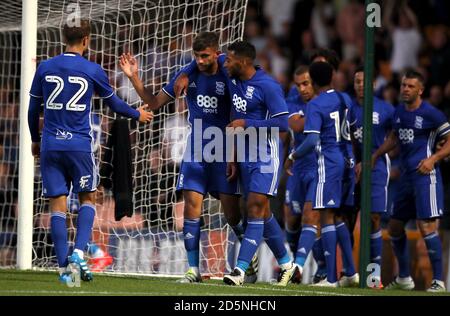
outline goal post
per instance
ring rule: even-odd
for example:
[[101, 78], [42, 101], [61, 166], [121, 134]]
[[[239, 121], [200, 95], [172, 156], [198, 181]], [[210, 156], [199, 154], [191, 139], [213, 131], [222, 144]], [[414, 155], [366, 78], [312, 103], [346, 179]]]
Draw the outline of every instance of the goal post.
[[[134, 108], [143, 103], [118, 66], [118, 57], [129, 50], [137, 59], [141, 77], [148, 90], [156, 94], [180, 68], [193, 59], [191, 48], [194, 35], [202, 31], [214, 31], [220, 34], [220, 47], [223, 51], [230, 43], [243, 37], [247, 0], [117, 0], [99, 1], [31, 0], [23, 1], [23, 12], [18, 11], [13, 0], [6, 0], [5, 9], [0, 16], [5, 23], [0, 28], [0, 42], [5, 43], [0, 49], [4, 62], [0, 70], [0, 98], [5, 94], [12, 112], [18, 108], [20, 95], [20, 115], [10, 117], [0, 111], [0, 127], [10, 122], [20, 125], [20, 131], [14, 131], [7, 135], [10, 148], [20, 152], [20, 162], [0, 155], [0, 167], [4, 164], [10, 167], [9, 171], [12, 184], [8, 185], [6, 202], [0, 206], [0, 266], [15, 266], [21, 269], [53, 269], [57, 266], [50, 231], [49, 200], [42, 198], [42, 185], [39, 162], [31, 156], [31, 141], [27, 125], [28, 93], [37, 63], [62, 53], [64, 48], [61, 35], [61, 28], [74, 8], [91, 21], [91, 43], [86, 58], [101, 65], [105, 70], [116, 93]], [[90, 244], [113, 257], [112, 263], [103, 271], [113, 273], [161, 274], [170, 275], [183, 274], [187, 267], [182, 234], [183, 201], [175, 189], [182, 153], [189, 128], [187, 121], [188, 115], [184, 101], [167, 105], [156, 112], [151, 127], [129, 123], [133, 177], [133, 216], [116, 221], [114, 217], [114, 200], [109, 186], [110, 174], [100, 174], [105, 189], [97, 197], [97, 212]], [[230, 271], [231, 258], [235, 253], [233, 236], [226, 224], [219, 202], [207, 195], [203, 207], [201, 242], [201, 270], [206, 275], [219, 276]], [[113, 165], [105, 158], [105, 153], [110, 151], [111, 126], [117, 117], [98, 97], [94, 97], [92, 103], [96, 158], [100, 167]], [[74, 243], [77, 202], [70, 199], [68, 220], [69, 242]], [[10, 253], [14, 253], [14, 259], [1, 261], [3, 257], [13, 258]], [[21, 29], [19, 16], [24, 20]], [[13, 72], [20, 67], [20, 75]], [[21, 38], [22, 44], [15, 42]]]
[[22, 37], [20, 93], [20, 117], [19, 121], [20, 131], [19, 160], [18, 217], [17, 240], [17, 267], [20, 269], [31, 269], [32, 265], [32, 245], [33, 223], [33, 198], [34, 158], [31, 152], [31, 138], [28, 129], [28, 119], [29, 92], [35, 71], [36, 67], [37, 19], [38, 0], [22, 1]]

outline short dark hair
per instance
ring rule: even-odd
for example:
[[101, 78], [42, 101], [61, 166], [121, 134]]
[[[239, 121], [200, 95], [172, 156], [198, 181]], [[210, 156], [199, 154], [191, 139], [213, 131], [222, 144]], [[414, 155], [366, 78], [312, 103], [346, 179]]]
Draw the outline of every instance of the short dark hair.
[[416, 79], [423, 85], [421, 86], [425, 86], [425, 80], [424, 76], [420, 73], [414, 70], [408, 70], [404, 73], [404, 77], [408, 79]]
[[340, 62], [340, 60], [337, 54], [334, 50], [326, 48], [319, 48], [314, 51], [311, 55], [310, 60], [311, 64], [317, 57], [323, 57], [333, 68], [336, 72], [338, 70]]
[[363, 72], [364, 74], [364, 65], [358, 65], [355, 70], [354, 74], [358, 73], [359, 72]]
[[219, 49], [219, 36], [217, 33], [213, 32], [201, 32], [194, 38], [192, 47], [194, 51], [200, 51], [209, 48]]
[[331, 84], [332, 80], [333, 73], [333, 69], [331, 65], [329, 63], [320, 61], [321, 62], [314, 62], [310, 65], [309, 69], [309, 73], [312, 81], [315, 84], [320, 87], [326, 86]]
[[243, 57], [251, 59], [252, 61], [255, 60], [256, 56], [256, 50], [254, 46], [250, 42], [246, 41], [236, 41], [228, 46], [228, 50], [234, 52], [234, 54], [240, 57]]
[[90, 35], [91, 31], [90, 21], [86, 19], [80, 19], [80, 21], [79, 26], [70, 26], [67, 24], [64, 25], [63, 30], [63, 35], [65, 43], [69, 45], [72, 45], [80, 43], [83, 38]]
[[305, 65], [301, 65], [297, 67], [294, 73], [295, 76], [299, 76], [305, 73], [309, 72], [309, 66]]

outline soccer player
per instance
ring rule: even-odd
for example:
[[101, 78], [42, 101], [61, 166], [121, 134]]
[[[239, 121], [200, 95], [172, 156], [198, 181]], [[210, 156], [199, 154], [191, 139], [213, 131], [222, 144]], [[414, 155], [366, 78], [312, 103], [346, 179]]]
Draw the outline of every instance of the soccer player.
[[[290, 257], [284, 246], [284, 237], [280, 227], [269, 208], [269, 197], [276, 195], [279, 179], [280, 157], [280, 141], [279, 133], [288, 131], [287, 108], [280, 85], [260, 68], [254, 66], [256, 51], [253, 45], [244, 41], [238, 41], [228, 46], [228, 54], [219, 56], [219, 67], [229, 76], [228, 85], [232, 99], [232, 121], [228, 126], [237, 130], [237, 144], [241, 143], [242, 147], [238, 148], [235, 158], [238, 162], [240, 178], [247, 203], [247, 223], [236, 266], [232, 273], [224, 277], [224, 282], [231, 285], [243, 285], [244, 274], [263, 237], [276, 258], [281, 269], [277, 285], [286, 286], [290, 281], [295, 269]], [[196, 71], [195, 61], [183, 70], [188, 74]], [[179, 94], [187, 86], [185, 81], [177, 89]], [[250, 154], [256, 149], [258, 153], [254, 155]], [[262, 158], [261, 151], [267, 156]], [[248, 135], [251, 141], [245, 140]], [[234, 165], [235, 161], [228, 164]], [[276, 128], [276, 132], [271, 129]]]
[[[219, 69], [217, 59], [219, 55], [219, 39], [218, 34], [211, 32], [203, 32], [195, 37], [193, 44], [193, 51], [199, 71], [189, 76], [189, 85], [186, 90], [186, 94], [191, 132], [183, 159], [177, 183], [177, 190], [183, 191], [184, 203], [184, 222], [183, 231], [185, 248], [187, 253], [189, 268], [180, 282], [185, 283], [196, 283], [202, 281], [199, 266], [200, 220], [204, 196], [210, 192], [214, 197], [219, 197], [227, 220], [239, 239], [243, 235], [245, 224], [241, 219], [239, 205], [239, 189], [237, 181], [232, 179], [236, 170], [227, 169], [225, 150], [218, 161], [207, 161], [204, 156], [198, 157], [210, 140], [203, 137], [206, 129], [217, 126], [225, 136], [225, 128], [230, 122], [230, 99], [226, 84], [227, 78]], [[177, 73], [168, 84], [155, 96], [144, 88], [143, 82], [139, 78], [136, 60], [129, 54], [123, 54], [120, 59], [121, 68], [131, 81], [141, 98], [148, 104], [151, 109], [157, 109], [175, 99], [174, 83], [182, 72]], [[257, 260], [255, 256], [252, 266], [246, 276], [246, 282], [256, 282]], [[200, 143], [195, 143], [196, 131], [200, 131], [203, 135], [199, 135]]]
[[[347, 119], [341, 127], [342, 135], [340, 146], [345, 158], [345, 164], [344, 175], [342, 185], [342, 200], [341, 206], [336, 213], [336, 229], [338, 244], [340, 245], [344, 267], [342, 273], [341, 280], [341, 285], [357, 285], [359, 282], [359, 274], [356, 273], [352, 252], [353, 242], [353, 232], [356, 221], [356, 214], [354, 206], [355, 176], [354, 168], [355, 163], [349, 128]], [[337, 73], [340, 61], [335, 51], [330, 49], [325, 48], [316, 50], [311, 57], [311, 62], [315, 62], [320, 61], [329, 63], [333, 68], [332, 88], [336, 83], [337, 79]], [[351, 109], [351, 99], [346, 93], [338, 92], [337, 95], [341, 100], [341, 102], [346, 104], [347, 108]]]
[[[399, 274], [392, 283], [386, 286], [386, 290], [395, 289], [412, 290], [415, 285], [410, 275], [409, 258], [405, 225], [408, 220], [416, 219], [418, 228], [426, 244], [433, 272], [433, 280], [427, 291], [432, 292], [442, 292], [446, 291], [443, 280], [442, 253], [442, 247], [438, 232], [438, 219], [442, 216], [443, 202], [443, 187], [440, 169], [438, 163], [450, 153], [450, 125], [442, 112], [423, 100], [422, 96], [424, 89], [424, 78], [419, 72], [409, 71], [404, 74], [401, 83], [401, 95], [403, 102], [396, 109], [393, 119], [393, 130], [385, 141], [372, 156], [372, 165], [374, 166], [378, 159], [384, 155], [398, 144], [400, 145], [400, 157], [403, 169], [397, 194], [394, 200], [393, 211], [388, 228], [394, 250], [399, 266]], [[446, 141], [442, 148], [435, 150], [436, 140], [446, 139]]]
[[[224, 65], [231, 80], [228, 84], [233, 103], [232, 112], [232, 121], [229, 126], [235, 128], [242, 128], [246, 131], [255, 129], [259, 140], [264, 139], [263, 143], [257, 144], [259, 151], [264, 151], [272, 158], [265, 162], [260, 155], [254, 163], [247, 151], [238, 162], [241, 182], [244, 188], [244, 194], [247, 200], [247, 225], [235, 268], [230, 275], [224, 276], [224, 282], [231, 285], [241, 285], [243, 281], [243, 276], [263, 237], [267, 238], [267, 242], [274, 254], [280, 266], [281, 270], [278, 280], [278, 285], [285, 286], [290, 281], [295, 269], [284, 246], [282, 231], [269, 208], [269, 197], [276, 195], [279, 179], [280, 157], [280, 145], [279, 134], [272, 135], [272, 128], [276, 128], [280, 133], [288, 130], [288, 111], [280, 85], [260, 68], [254, 66], [256, 51], [253, 45], [244, 41], [238, 41], [229, 46]], [[245, 144], [248, 150], [255, 145], [249, 142]], [[237, 137], [246, 138], [245, 133], [238, 133]]]
[[[326, 275], [325, 259], [323, 255], [323, 250], [320, 237], [317, 238], [317, 230], [320, 225], [319, 213], [312, 210], [312, 201], [315, 181], [318, 167], [316, 153], [310, 152], [303, 159], [297, 160], [293, 163], [291, 159], [286, 159], [285, 164], [285, 169], [290, 176], [287, 181], [285, 203], [289, 206], [290, 211], [286, 216], [286, 232], [287, 240], [295, 257], [295, 263], [302, 269], [312, 245], [311, 242], [314, 242], [313, 251], [314, 258], [317, 262], [318, 268], [314, 278], [315, 283], [321, 280], [323, 275]], [[306, 136], [303, 132], [305, 121], [305, 115], [307, 111], [307, 103], [312, 100], [315, 94], [308, 70], [308, 66], [301, 66], [294, 72], [294, 82], [299, 94], [287, 98], [287, 103], [289, 111], [289, 124], [294, 136], [294, 145], [296, 149], [304, 140]], [[300, 282], [300, 273], [292, 280], [295, 282]], [[293, 233], [300, 229], [301, 226], [302, 231], [300, 235]]]
[[[341, 127], [345, 122], [347, 108], [338, 93], [331, 88], [333, 69], [331, 65], [326, 62], [313, 62], [309, 71], [317, 97], [308, 103], [304, 131], [307, 136], [300, 146], [288, 156], [292, 160], [301, 159], [316, 148], [318, 156], [318, 167], [312, 206], [314, 210], [320, 210], [321, 233], [327, 269], [327, 279], [316, 284], [317, 286], [338, 287], [336, 271], [336, 244], [335, 211], [340, 208], [342, 196], [342, 182], [345, 164], [344, 155], [341, 149], [342, 134]], [[311, 249], [314, 239], [309, 237], [309, 249]]]
[[[378, 160], [372, 172], [371, 185], [372, 186], [371, 195], [372, 206], [371, 211], [371, 227], [370, 244], [371, 262], [381, 265], [382, 244], [381, 225], [381, 216], [387, 212], [387, 199], [390, 168], [390, 161], [387, 153]], [[361, 165], [363, 134], [363, 109], [364, 87], [364, 69], [360, 67], [355, 71], [354, 78], [354, 87], [356, 94], [356, 98], [353, 102], [349, 117], [351, 133], [355, 143], [355, 155], [357, 164], [355, 169], [357, 182], [359, 182], [361, 170]], [[385, 139], [392, 129], [392, 118], [395, 110], [393, 106], [375, 97], [374, 96], [373, 107], [373, 132], [372, 153], [376, 151], [383, 143]], [[381, 278], [375, 282], [377, 288], [382, 288]], [[347, 284], [339, 284], [344, 287]]]
[[[84, 259], [84, 251], [91, 236], [95, 212], [95, 195], [98, 179], [97, 168], [93, 154], [94, 139], [91, 123], [91, 99], [95, 91], [116, 113], [146, 123], [151, 121], [153, 114], [146, 111], [144, 105], [136, 110], [130, 107], [116, 96], [108, 81], [107, 75], [99, 65], [91, 62], [81, 56], [88, 49], [90, 38], [90, 22], [81, 18], [79, 26], [64, 26], [63, 34], [67, 48], [64, 53], [41, 63], [36, 71], [30, 92], [28, 120], [32, 141], [32, 154], [36, 157], [40, 157], [44, 196], [50, 199], [51, 221], [51, 233], [60, 270], [60, 281], [65, 284], [71, 281], [70, 273], [66, 269], [69, 263], [77, 265], [80, 271], [81, 279], [85, 281], [92, 281], [92, 275]], [[67, 229], [66, 224], [67, 198], [72, 185], [73, 193], [78, 193], [80, 204], [77, 221], [77, 229], [73, 253], [68, 257]], [[44, 123], [42, 137], [42, 145], [39, 130], [39, 113], [41, 103], [44, 103]]]

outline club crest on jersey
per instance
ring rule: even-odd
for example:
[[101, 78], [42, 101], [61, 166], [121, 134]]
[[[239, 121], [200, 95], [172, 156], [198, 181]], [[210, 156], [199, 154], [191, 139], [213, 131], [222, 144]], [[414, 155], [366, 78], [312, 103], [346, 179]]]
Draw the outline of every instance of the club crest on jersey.
[[423, 122], [423, 118], [420, 116], [416, 116], [415, 121], [415, 128], [420, 129], [422, 129]]
[[57, 128], [56, 139], [61, 140], [68, 140], [72, 139], [73, 135], [70, 132], [58, 129]]
[[216, 93], [219, 95], [224, 95], [225, 91], [225, 83], [223, 82], [217, 81], [216, 84]]
[[379, 121], [379, 113], [375, 112], [373, 112], [373, 124], [379, 125], [380, 124]]
[[248, 99], [252, 99], [255, 88], [255, 87], [252, 86], [248, 86], [247, 89], [245, 96]]

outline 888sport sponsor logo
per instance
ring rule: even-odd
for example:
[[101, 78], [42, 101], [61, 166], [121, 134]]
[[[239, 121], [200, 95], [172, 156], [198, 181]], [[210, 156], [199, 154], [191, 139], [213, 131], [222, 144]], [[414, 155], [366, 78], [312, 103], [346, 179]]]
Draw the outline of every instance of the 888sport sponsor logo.
[[198, 106], [202, 108], [204, 113], [212, 113], [217, 114], [218, 112], [218, 98], [214, 96], [202, 95], [197, 95], [197, 97], [196, 102]]
[[400, 128], [398, 132], [398, 136], [400, 140], [403, 144], [407, 144], [415, 142], [414, 141], [414, 130], [412, 129], [404, 128]]
[[233, 104], [237, 112], [246, 113], [247, 100], [243, 99], [235, 94], [233, 94], [233, 99], [232, 97]]

